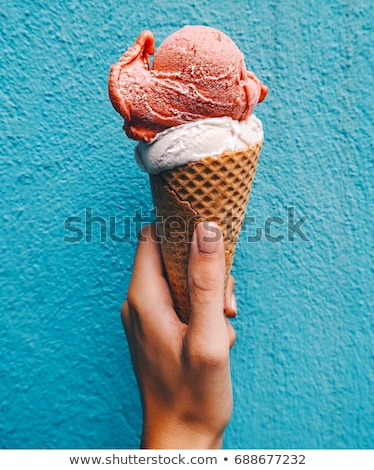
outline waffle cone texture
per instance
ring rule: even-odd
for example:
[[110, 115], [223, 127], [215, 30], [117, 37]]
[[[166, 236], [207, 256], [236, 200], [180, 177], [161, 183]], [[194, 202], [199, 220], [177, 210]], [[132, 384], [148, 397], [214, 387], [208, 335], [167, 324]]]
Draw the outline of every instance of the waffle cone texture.
[[178, 316], [183, 322], [188, 323], [191, 308], [188, 291], [188, 265], [190, 245], [196, 223], [208, 220], [216, 222], [223, 232], [226, 263], [226, 284], [230, 272], [240, 231], [245, 215], [261, 149], [262, 141], [242, 151], [227, 152], [215, 157], [207, 157], [156, 175], [150, 175], [151, 190], [156, 211], [156, 228], [160, 241], [165, 270]]

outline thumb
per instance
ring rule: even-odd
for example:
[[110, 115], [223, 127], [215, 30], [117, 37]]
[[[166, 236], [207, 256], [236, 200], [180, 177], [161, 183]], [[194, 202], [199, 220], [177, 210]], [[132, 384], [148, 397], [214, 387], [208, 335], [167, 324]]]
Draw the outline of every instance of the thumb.
[[189, 292], [191, 305], [190, 330], [206, 340], [210, 337], [215, 342], [227, 331], [224, 313], [224, 293], [225, 271], [225, 257], [222, 232], [216, 223], [206, 221], [197, 225], [193, 237], [191, 246], [188, 273]]

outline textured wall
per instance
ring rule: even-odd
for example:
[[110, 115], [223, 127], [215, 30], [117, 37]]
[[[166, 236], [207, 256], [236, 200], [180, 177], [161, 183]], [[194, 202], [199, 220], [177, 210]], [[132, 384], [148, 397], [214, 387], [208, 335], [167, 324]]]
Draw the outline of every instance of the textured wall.
[[[122, 121], [108, 102], [106, 86], [109, 67], [144, 28], [153, 29], [157, 43], [185, 24], [206, 24], [223, 30], [233, 38], [245, 53], [247, 65], [269, 85], [270, 93], [256, 113], [264, 122], [266, 138], [248, 212], [263, 229], [267, 218], [275, 215], [287, 221], [288, 208], [295, 208], [295, 218], [309, 216], [302, 227], [309, 242], [299, 238], [270, 243], [264, 236], [255, 244], [246, 240], [255, 232], [253, 223], [241, 237], [234, 268], [240, 311], [234, 323], [239, 337], [231, 355], [236, 410], [225, 437], [226, 448], [275, 447], [365, 448], [374, 446], [373, 387], [373, 182], [372, 4], [371, 0], [342, 1], [258, 0], [173, 2], [149, 0], [147, 7], [137, 0], [81, 2], [77, 1], [0, 0], [1, 34], [0, 120], [1, 243], [0, 390], [0, 446], [7, 448], [97, 448], [136, 447], [140, 439], [141, 412], [137, 390], [119, 318], [119, 309], [128, 285], [134, 252], [136, 223], [152, 209], [147, 179], [132, 160], [132, 146], [121, 130]], [[115, 241], [109, 235], [110, 217], [122, 220], [124, 216], [133, 216], [131, 236]], [[75, 233], [65, 231], [64, 221], [71, 216], [82, 217], [74, 222]], [[104, 220], [95, 223], [89, 234], [89, 209]], [[86, 236], [80, 242], [68, 243], [63, 237], [79, 235], [78, 228]], [[287, 235], [286, 224], [272, 227], [272, 233]]]

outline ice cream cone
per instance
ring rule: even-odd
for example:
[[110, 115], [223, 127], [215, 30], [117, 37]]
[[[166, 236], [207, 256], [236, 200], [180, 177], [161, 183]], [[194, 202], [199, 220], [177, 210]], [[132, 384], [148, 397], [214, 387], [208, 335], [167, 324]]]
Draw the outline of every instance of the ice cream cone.
[[195, 226], [198, 222], [208, 220], [216, 222], [223, 232], [226, 262], [226, 283], [230, 272], [238, 239], [243, 221], [255, 174], [262, 143], [262, 141], [244, 150], [234, 152], [226, 152], [216, 157], [208, 157], [178, 167], [172, 170], [165, 171], [157, 175], [150, 175], [151, 188], [157, 216], [157, 232], [160, 238], [161, 248], [165, 269], [178, 316], [183, 322], [188, 323], [190, 312], [190, 303], [188, 291], [188, 279], [187, 275], [190, 244]]

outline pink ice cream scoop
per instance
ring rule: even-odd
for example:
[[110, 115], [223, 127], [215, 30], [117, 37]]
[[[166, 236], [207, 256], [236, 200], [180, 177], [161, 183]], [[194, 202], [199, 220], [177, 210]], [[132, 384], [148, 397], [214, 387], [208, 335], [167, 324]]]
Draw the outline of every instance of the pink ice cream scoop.
[[158, 133], [168, 128], [189, 122], [207, 118], [228, 116], [236, 120], [245, 120], [253, 111], [256, 105], [264, 99], [267, 93], [267, 87], [251, 72], [247, 71], [242, 53], [231, 39], [223, 33], [213, 28], [202, 26], [187, 26], [170, 36], [161, 44], [154, 57], [152, 70], [150, 66], [149, 56], [153, 54], [155, 47], [153, 34], [149, 31], [144, 31], [116, 64], [111, 67], [109, 79], [109, 95], [114, 107], [124, 119], [124, 128], [128, 136], [133, 139], [148, 142]]

